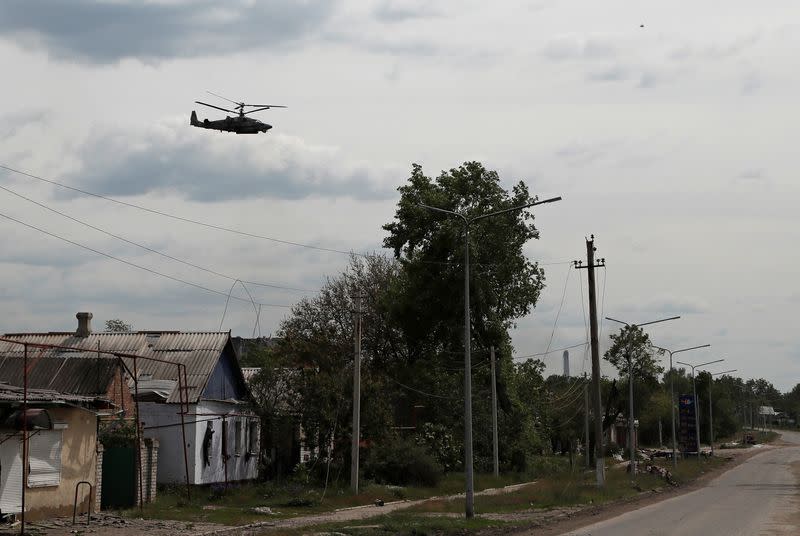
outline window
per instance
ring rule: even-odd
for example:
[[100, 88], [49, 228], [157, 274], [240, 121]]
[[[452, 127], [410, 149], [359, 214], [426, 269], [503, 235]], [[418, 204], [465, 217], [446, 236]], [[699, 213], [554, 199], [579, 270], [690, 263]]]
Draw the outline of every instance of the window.
[[242, 446], [243, 440], [242, 436], [243, 430], [242, 422], [239, 418], [234, 421], [234, 435], [235, 433], [234, 442], [234, 454], [237, 456], [241, 455], [242, 451]]
[[256, 420], [251, 420], [249, 423], [249, 439], [248, 452], [253, 455], [257, 454], [259, 449], [259, 422]]
[[37, 487], [56, 486], [60, 485], [61, 467], [62, 430], [43, 430], [31, 433], [29, 443], [28, 487]]

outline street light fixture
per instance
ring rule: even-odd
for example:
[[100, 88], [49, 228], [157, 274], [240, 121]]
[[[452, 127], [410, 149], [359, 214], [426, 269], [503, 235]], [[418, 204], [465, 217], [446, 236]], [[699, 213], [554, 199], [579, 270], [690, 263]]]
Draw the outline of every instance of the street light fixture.
[[471, 223], [486, 218], [543, 204], [559, 201], [563, 198], [559, 196], [541, 201], [537, 201], [523, 205], [500, 210], [472, 217], [468, 217], [460, 213], [420, 203], [417, 205], [426, 209], [451, 215], [460, 218], [464, 223], [464, 239], [465, 243], [464, 262], [464, 284], [465, 288], [464, 315], [465, 320], [464, 349], [465, 372], [464, 383], [465, 428], [464, 435], [465, 479], [465, 509], [467, 518], [474, 518], [474, 490], [473, 467], [472, 438], [471, 372], [471, 332], [470, 309], [469, 258], [469, 227]]
[[669, 354], [670, 364], [669, 368], [670, 374], [671, 425], [672, 443], [672, 448], [673, 468], [677, 467], [676, 431], [675, 414], [676, 408], [674, 392], [673, 354], [697, 349], [710, 347], [711, 345], [707, 344], [671, 351], [665, 348], [651, 344], [653, 347]]
[[712, 397], [713, 377], [716, 376], [732, 373], [737, 371], [737, 369], [732, 369], [724, 371], [715, 373], [709, 373], [712, 379], [709, 383], [709, 420], [710, 434], [711, 452], [712, 458], [714, 455], [714, 439], [713, 418], [712, 401]]
[[696, 444], [698, 461], [700, 458], [700, 439], [698, 401], [696, 392], [695, 369], [704, 366], [724, 361], [726, 359], [720, 359], [696, 365], [692, 365], [684, 362], [676, 361], [676, 363], [690, 367], [692, 370], [692, 378], [693, 390], [696, 436]]
[[[628, 363], [629, 381], [629, 415], [628, 422], [631, 477], [634, 478], [636, 473], [636, 463], [634, 437], [635, 437], [634, 422], [633, 382], [633, 373], [632, 358], [629, 345], [626, 348], [626, 355]], [[680, 316], [665, 318], [638, 324], [631, 324], [627, 322], [608, 317], [606, 317], [607, 320], [623, 324], [626, 326], [631, 326], [635, 328], [662, 322], [680, 319]]]

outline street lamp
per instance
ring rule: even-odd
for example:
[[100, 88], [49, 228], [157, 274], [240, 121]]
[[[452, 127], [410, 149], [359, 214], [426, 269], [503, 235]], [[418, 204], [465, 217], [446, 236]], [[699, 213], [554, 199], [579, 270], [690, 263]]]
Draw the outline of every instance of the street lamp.
[[[636, 464], [634, 438], [634, 413], [633, 390], [633, 376], [632, 357], [630, 354], [630, 345], [626, 345], [626, 351], [628, 364], [629, 378], [629, 416], [628, 420], [629, 436], [629, 443], [631, 471], [632, 479], [636, 473]], [[666, 318], [638, 324], [630, 324], [626, 322], [612, 318], [606, 317], [607, 320], [623, 324], [626, 326], [631, 326], [635, 328], [657, 323], [679, 319], [680, 316]]]
[[559, 201], [563, 198], [559, 196], [541, 201], [537, 201], [523, 205], [500, 210], [477, 216], [471, 217], [452, 211], [420, 203], [419, 206], [426, 209], [447, 214], [461, 218], [464, 223], [464, 238], [465, 242], [464, 263], [464, 283], [465, 289], [464, 314], [465, 322], [464, 345], [464, 356], [465, 366], [464, 389], [465, 422], [464, 441], [465, 471], [465, 502], [466, 518], [474, 518], [474, 491], [473, 468], [472, 439], [471, 373], [471, 333], [470, 310], [469, 259], [469, 227], [471, 223], [486, 218], [543, 204]]
[[669, 354], [670, 362], [669, 371], [670, 369], [670, 378], [671, 422], [672, 444], [672, 449], [673, 467], [677, 467], [676, 433], [675, 418], [674, 376], [673, 369], [673, 354], [703, 348], [710, 347], [711, 345], [707, 344], [671, 351], [665, 348], [651, 344], [653, 347]]
[[712, 401], [712, 397], [713, 377], [716, 376], [732, 373], [737, 371], [737, 369], [733, 369], [715, 373], [709, 373], [712, 379], [709, 383], [709, 422], [710, 432], [711, 452], [712, 458], [714, 454], [714, 439], [713, 418]]
[[692, 365], [684, 362], [676, 361], [676, 363], [690, 367], [692, 370], [692, 377], [695, 419], [697, 456], [700, 460], [700, 439], [698, 401], [696, 392], [695, 369], [704, 366], [724, 361], [724, 358], [696, 365]]

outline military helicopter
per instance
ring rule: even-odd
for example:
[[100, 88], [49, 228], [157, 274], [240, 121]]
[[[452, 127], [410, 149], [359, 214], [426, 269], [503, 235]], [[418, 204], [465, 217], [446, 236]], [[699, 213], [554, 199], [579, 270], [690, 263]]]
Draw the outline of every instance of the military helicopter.
[[[202, 105], [238, 115], [233, 117], [229, 116], [221, 120], [211, 120], [205, 119], [199, 122], [196, 112], [192, 111], [190, 119], [190, 125], [197, 127], [236, 133], [237, 134], [258, 134], [260, 131], [265, 133], [273, 127], [256, 119], [244, 116], [248, 114], [273, 108], [286, 108], [286, 106], [274, 105], [264, 105], [246, 104], [242, 102], [237, 102], [217, 94], [208, 91], [209, 94], [230, 102], [234, 104], [234, 110], [231, 110], [199, 101], [194, 102]], [[256, 108], [254, 109], [245, 111], [245, 108]]]

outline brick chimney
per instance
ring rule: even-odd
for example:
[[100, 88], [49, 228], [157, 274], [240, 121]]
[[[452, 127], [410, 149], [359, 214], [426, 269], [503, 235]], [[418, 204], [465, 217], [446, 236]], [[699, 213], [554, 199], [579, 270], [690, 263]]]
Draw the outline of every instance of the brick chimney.
[[78, 320], [78, 327], [75, 333], [75, 337], [88, 337], [91, 333], [91, 320], [93, 316], [92, 312], [79, 312], [75, 315]]

